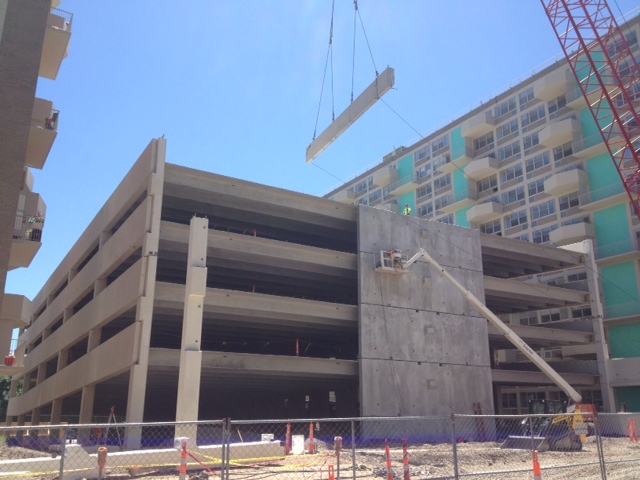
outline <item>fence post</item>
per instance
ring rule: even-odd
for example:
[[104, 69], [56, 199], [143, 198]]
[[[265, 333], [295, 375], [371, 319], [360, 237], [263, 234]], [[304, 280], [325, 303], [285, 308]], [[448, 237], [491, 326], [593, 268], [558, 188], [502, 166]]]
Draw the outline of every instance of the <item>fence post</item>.
[[599, 423], [599, 419], [597, 415], [594, 418], [594, 434], [596, 437], [596, 443], [599, 460], [602, 480], [606, 480], [607, 477], [606, 472], [606, 464], [604, 456], [604, 451], [602, 443], [602, 438], [600, 434]]
[[232, 431], [231, 419], [229, 416], [224, 423], [225, 427], [223, 428], [224, 436], [224, 441], [225, 460], [224, 458], [223, 463], [222, 480], [228, 480], [230, 475], [230, 447]]
[[356, 480], [356, 455], [355, 424], [354, 420], [351, 420], [351, 440], [352, 462], [352, 466], [353, 480]]
[[59, 478], [62, 479], [64, 478], [64, 460], [66, 452], [67, 430], [68, 427], [64, 426], [62, 430], [62, 435], [60, 436], [61, 440], [61, 450], [60, 467]]
[[455, 414], [451, 414], [451, 434], [453, 453], [454, 480], [459, 480], [458, 464], [457, 449], [457, 442], [455, 424]]

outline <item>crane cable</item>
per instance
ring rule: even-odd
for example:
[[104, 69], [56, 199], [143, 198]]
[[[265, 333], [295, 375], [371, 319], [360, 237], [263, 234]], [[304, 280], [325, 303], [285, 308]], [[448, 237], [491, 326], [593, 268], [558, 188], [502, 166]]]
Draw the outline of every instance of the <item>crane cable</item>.
[[330, 26], [329, 42], [322, 82], [315, 127], [314, 126], [313, 140], [316, 140], [317, 128], [325, 83], [327, 68], [330, 62], [331, 70], [331, 85], [332, 107], [332, 121], [335, 120], [334, 100], [333, 81], [333, 60], [332, 49], [334, 18], [335, 4], [335, 0], [333, 0], [332, 3], [331, 19]]

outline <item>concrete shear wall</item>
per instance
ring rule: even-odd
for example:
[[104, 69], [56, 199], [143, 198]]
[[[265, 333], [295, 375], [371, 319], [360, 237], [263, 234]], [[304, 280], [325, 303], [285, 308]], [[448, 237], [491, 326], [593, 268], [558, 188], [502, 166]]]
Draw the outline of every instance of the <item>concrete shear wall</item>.
[[473, 413], [473, 402], [480, 402], [484, 413], [493, 413], [491, 372], [486, 320], [480, 316], [459, 292], [431, 266], [422, 261], [413, 264], [403, 276], [374, 272], [381, 250], [400, 249], [411, 257], [421, 246], [470, 291], [480, 299], [484, 299], [483, 278], [479, 231], [406, 216], [368, 207], [360, 207], [358, 228], [359, 282], [360, 394], [361, 416], [448, 415], [452, 413]]

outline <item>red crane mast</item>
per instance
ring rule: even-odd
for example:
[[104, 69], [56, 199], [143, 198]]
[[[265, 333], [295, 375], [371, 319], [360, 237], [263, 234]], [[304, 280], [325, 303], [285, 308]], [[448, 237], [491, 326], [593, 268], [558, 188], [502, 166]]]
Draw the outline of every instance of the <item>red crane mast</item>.
[[543, 6], [559, 40], [571, 69], [586, 100], [631, 201], [635, 213], [640, 218], [640, 116], [640, 69], [621, 30], [605, 0], [541, 0]]

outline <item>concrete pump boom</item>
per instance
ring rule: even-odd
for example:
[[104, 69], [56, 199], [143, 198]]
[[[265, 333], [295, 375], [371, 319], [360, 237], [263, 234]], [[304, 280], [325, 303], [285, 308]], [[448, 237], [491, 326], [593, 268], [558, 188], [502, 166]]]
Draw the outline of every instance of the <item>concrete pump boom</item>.
[[[493, 325], [521, 352], [532, 362], [576, 404], [580, 404], [582, 400], [581, 395], [573, 388], [543, 359], [522, 339], [503, 322], [474, 295], [466, 289], [423, 249], [421, 248], [416, 254], [406, 261], [397, 262], [392, 257], [391, 268], [407, 268], [417, 261], [418, 259], [423, 258], [439, 270], [441, 274], [455, 286], [481, 314], [484, 317]], [[384, 271], [384, 262], [382, 268]]]

